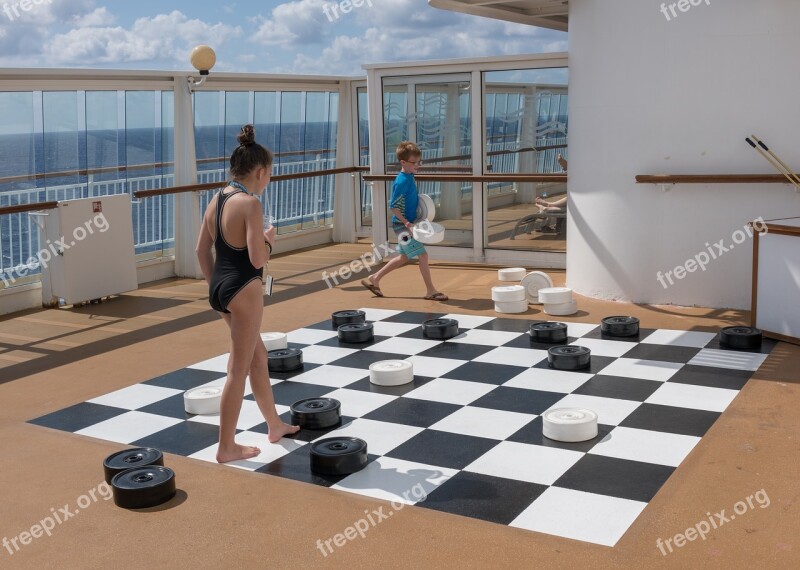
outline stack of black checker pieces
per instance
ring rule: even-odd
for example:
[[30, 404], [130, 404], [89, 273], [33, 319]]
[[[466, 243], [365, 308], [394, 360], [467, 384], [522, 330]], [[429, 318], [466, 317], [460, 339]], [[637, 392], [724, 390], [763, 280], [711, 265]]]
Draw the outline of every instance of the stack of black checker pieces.
[[167, 502], [175, 496], [176, 492], [175, 472], [164, 465], [163, 455], [160, 450], [152, 448], [135, 448], [117, 452], [108, 456], [103, 463], [105, 480], [112, 488], [114, 501], [117, 506], [128, 509], [140, 509], [157, 506]]

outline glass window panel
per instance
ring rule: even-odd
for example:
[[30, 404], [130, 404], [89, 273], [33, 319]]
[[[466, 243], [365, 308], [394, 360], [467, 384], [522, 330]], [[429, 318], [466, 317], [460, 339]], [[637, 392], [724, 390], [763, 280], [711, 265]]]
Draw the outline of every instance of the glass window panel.
[[[255, 92], [254, 97], [254, 124], [256, 128], [257, 140], [275, 154], [277, 151], [278, 139], [280, 128], [280, 121], [279, 106], [280, 102], [279, 93], [275, 92]], [[275, 223], [279, 233], [285, 225], [283, 221], [277, 218], [278, 214], [276, 207], [277, 194], [275, 189], [278, 183], [272, 182], [268, 187], [262, 199], [265, 214], [269, 213], [276, 218]], [[278, 157], [274, 157], [273, 173], [277, 174], [279, 168], [277, 164]]]
[[[357, 153], [359, 166], [369, 166], [370, 162], [368, 111], [368, 93], [366, 87], [359, 87], [357, 90], [357, 107], [358, 123], [357, 127], [358, 131], [357, 137], [358, 145]], [[358, 173], [358, 177], [361, 201], [361, 223], [362, 227], [372, 227], [372, 186], [363, 181], [363, 173]]]
[[278, 92], [256, 92], [254, 98], [254, 122], [258, 140], [269, 149], [276, 153], [280, 121], [279, 117], [278, 96]]
[[[37, 156], [41, 158], [42, 139], [35, 124], [33, 92], [0, 92], [0, 188], [0, 206], [6, 206], [36, 202], [45, 200], [44, 192], [37, 190], [36, 174], [41, 174], [41, 160], [37, 171]], [[30, 217], [25, 213], [0, 216], [0, 289], [36, 281], [39, 277], [25, 275], [27, 269], [20, 271], [16, 268], [27, 261], [39, 248], [38, 232]], [[43, 187], [43, 179], [37, 184]]]
[[357, 90], [358, 122], [359, 160], [359, 165], [368, 167], [370, 158], [369, 151], [369, 135], [368, 112], [368, 95], [366, 87], [359, 87]]
[[[305, 92], [281, 92], [280, 97], [280, 127], [276, 158], [277, 166], [272, 170], [277, 174], [291, 174], [305, 171], [303, 162], [305, 125], [304, 120], [305, 108], [304, 104]], [[302, 179], [272, 183], [273, 191], [270, 195], [276, 198], [270, 202], [276, 212], [276, 216], [281, 222], [278, 228], [278, 233], [288, 233], [302, 228], [303, 206], [306, 199], [305, 186]]]
[[[337, 157], [336, 150], [337, 146], [338, 128], [339, 92], [329, 92], [329, 100], [327, 138], [324, 151], [322, 155], [325, 160], [326, 164], [325, 168], [330, 169], [337, 167]], [[328, 175], [324, 179], [322, 198], [319, 205], [321, 212], [319, 219], [319, 225], [324, 226], [332, 225], [333, 221], [333, 214], [335, 187], [336, 178], [335, 175]]]
[[[329, 106], [329, 94], [322, 92], [308, 92], [306, 96], [305, 106], [303, 171], [318, 171], [326, 168], [327, 162], [324, 156], [324, 150], [327, 145], [329, 126], [328, 118]], [[315, 177], [301, 180], [304, 195], [304, 199], [301, 205], [301, 228], [305, 229], [319, 226], [322, 222], [321, 217], [327, 189], [326, 184], [329, 177]]]
[[[416, 86], [416, 105], [417, 143], [423, 152], [421, 174], [471, 174], [471, 91], [469, 82], [454, 81], [430, 84], [420, 84]], [[472, 182], [424, 182], [419, 184], [420, 193], [428, 194], [433, 200], [437, 209], [437, 222], [444, 225], [447, 231], [442, 245], [465, 247], [473, 247], [472, 214]]]
[[390, 173], [399, 171], [396, 155], [396, 148], [399, 143], [409, 138], [410, 119], [408, 115], [408, 87], [404, 85], [385, 85], [383, 94], [384, 106], [384, 131], [386, 159], [386, 172]]
[[[87, 167], [89, 171], [88, 182], [88, 192], [90, 196], [107, 194], [112, 192], [104, 192], [109, 183], [120, 180], [119, 162], [120, 144], [120, 130], [118, 110], [118, 96], [116, 91], [89, 91], [85, 93], [86, 145]], [[96, 188], [95, 183], [105, 183]]]
[[84, 179], [78, 174], [81, 164], [79, 153], [80, 143], [80, 135], [86, 132], [79, 133], [78, 106], [78, 92], [43, 92], [44, 165], [48, 200], [64, 200], [81, 198], [83, 193], [82, 183]]
[[224, 113], [223, 92], [202, 91], [194, 93], [195, 142], [198, 176], [198, 183], [217, 182], [223, 181], [226, 177], [227, 157], [224, 157]]
[[320, 170], [325, 168], [325, 155], [329, 138], [330, 125], [328, 120], [329, 106], [329, 93], [315, 92], [309, 92], [306, 96], [306, 107], [304, 131], [304, 155], [303, 160], [307, 162], [306, 170]]
[[[416, 143], [422, 152], [420, 174], [455, 174], [471, 172], [471, 94], [470, 81], [456, 80], [431, 83], [414, 83], [410, 77], [407, 84], [384, 85], [384, 115], [386, 159], [386, 173], [398, 172], [399, 166], [396, 155], [397, 144], [408, 137]], [[441, 246], [473, 247], [472, 215], [472, 184], [468, 182], [418, 182], [418, 191], [431, 197], [437, 208], [436, 222], [445, 226], [445, 238]], [[413, 109], [409, 110], [407, 97], [410, 87], [414, 92]], [[390, 198], [392, 183], [387, 183], [387, 203]], [[390, 221], [392, 212], [387, 212]], [[390, 241], [395, 236], [390, 232]]]
[[[127, 91], [125, 95], [126, 140], [125, 145], [128, 189], [130, 193], [138, 191], [158, 188], [161, 180], [160, 162], [162, 157], [161, 144], [161, 108], [160, 93], [149, 91]], [[133, 200], [133, 226], [135, 250], [140, 260], [161, 256], [161, 215], [159, 202], [151, 198], [140, 200]]]
[[[568, 123], [568, 70], [564, 68], [485, 72], [485, 172], [533, 174], [563, 173], [557, 157], [561, 154], [566, 159]], [[495, 182], [486, 184], [486, 246], [493, 248], [564, 252], [566, 247], [566, 229], [565, 208], [552, 211], [553, 216], [544, 216], [535, 202], [539, 197], [551, 202], [566, 197], [567, 183], [541, 183]]]
[[[163, 165], [161, 172], [161, 187], [174, 187], [175, 183], [174, 172], [174, 94], [170, 91], [163, 91], [161, 95], [161, 161]], [[175, 234], [174, 217], [174, 194], [149, 198], [149, 200], [153, 200], [160, 214], [161, 221], [160, 232], [155, 238], [161, 240], [160, 256], [174, 255], [174, 238]]]
[[[237, 138], [241, 130], [241, 127], [250, 122], [250, 96], [249, 92], [227, 92], [225, 95], [225, 145], [224, 152], [222, 156], [228, 159], [239, 144]], [[256, 141], [261, 141], [261, 134], [257, 129], [256, 134]]]

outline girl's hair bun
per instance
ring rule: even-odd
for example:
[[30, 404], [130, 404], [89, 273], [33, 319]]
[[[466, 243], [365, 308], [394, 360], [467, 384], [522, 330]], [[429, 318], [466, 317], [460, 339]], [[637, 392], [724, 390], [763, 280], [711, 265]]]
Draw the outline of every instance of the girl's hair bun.
[[255, 130], [253, 125], [247, 124], [242, 127], [237, 139], [240, 145], [247, 146], [251, 145], [255, 143]]

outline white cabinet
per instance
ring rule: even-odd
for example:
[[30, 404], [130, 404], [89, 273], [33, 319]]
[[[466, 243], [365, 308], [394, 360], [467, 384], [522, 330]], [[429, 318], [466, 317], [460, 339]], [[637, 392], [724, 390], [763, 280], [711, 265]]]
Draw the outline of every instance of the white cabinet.
[[137, 289], [138, 285], [133, 238], [131, 202], [127, 194], [58, 202], [57, 208], [36, 216], [40, 223], [40, 250], [38, 256], [42, 267], [43, 305], [48, 306], [57, 305], [61, 299], [66, 304], [75, 304]]

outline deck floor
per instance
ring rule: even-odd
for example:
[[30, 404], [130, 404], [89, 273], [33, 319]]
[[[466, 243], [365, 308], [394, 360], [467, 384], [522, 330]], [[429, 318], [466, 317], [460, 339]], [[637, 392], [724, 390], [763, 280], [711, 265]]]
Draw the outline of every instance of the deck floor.
[[[316, 543], [339, 534], [385, 502], [169, 455], [166, 463], [176, 471], [180, 493], [172, 503], [145, 513], [120, 510], [110, 501], [91, 502], [77, 515], [58, 523], [48, 536], [20, 536], [53, 512], [76, 505], [102, 482], [102, 459], [120, 446], [25, 423], [31, 419], [229, 351], [226, 326], [209, 308], [203, 282], [176, 279], [152, 284], [104, 303], [73, 309], [27, 311], [0, 319], [0, 435], [4, 443], [0, 479], [4, 490], [1, 535], [18, 541], [19, 551], [0, 550], [8, 567], [39, 568], [59, 564], [66, 567], [101, 567], [136, 558], [154, 567], [239, 565], [278, 568], [293, 566], [462, 568], [551, 566], [589, 565], [594, 568], [699, 567], [745, 567], [790, 568], [800, 563], [800, 510], [798, 498], [799, 453], [800, 347], [781, 343], [613, 549], [409, 506], [324, 558]], [[270, 271], [277, 277], [276, 294], [265, 308], [262, 330], [290, 330], [325, 319], [336, 309], [363, 307], [437, 311], [494, 316], [488, 292], [496, 282], [496, 268], [433, 264], [434, 281], [452, 300], [442, 304], [421, 299], [424, 289], [416, 267], [404, 267], [382, 284], [387, 298], [375, 299], [358, 284], [358, 276], [329, 290], [320, 273], [331, 272], [365, 252], [367, 246], [339, 244], [295, 253], [274, 260]], [[579, 298], [579, 313], [561, 320], [593, 323], [610, 314], [635, 314], [649, 327], [704, 331], [747, 321], [748, 314], [738, 311], [626, 305]], [[704, 541], [688, 542], [665, 557], [656, 545], [709, 518], [705, 513], [732, 512], [735, 504], [762, 490], [770, 499], [769, 507], [753, 509], [710, 532]], [[564, 283], [564, 272], [549, 271], [557, 285]], [[533, 309], [517, 318], [541, 318], [540, 310]]]

